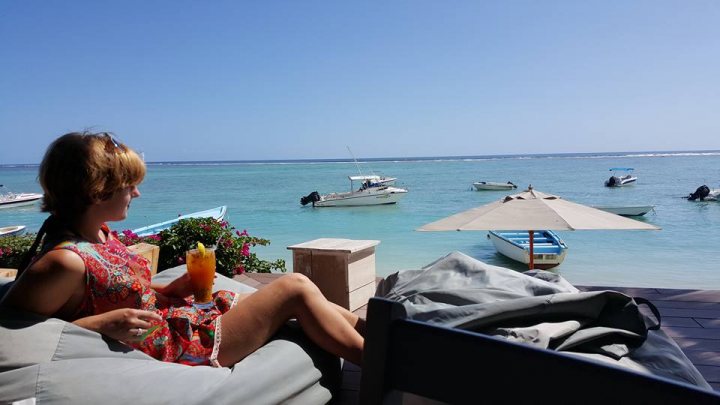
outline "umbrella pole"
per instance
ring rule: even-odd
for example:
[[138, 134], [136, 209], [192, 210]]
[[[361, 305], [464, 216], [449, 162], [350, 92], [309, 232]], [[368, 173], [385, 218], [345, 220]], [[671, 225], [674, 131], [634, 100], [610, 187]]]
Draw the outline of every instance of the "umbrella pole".
[[529, 230], [529, 269], [532, 270], [534, 269], [534, 240], [533, 236], [534, 232], [533, 230]]

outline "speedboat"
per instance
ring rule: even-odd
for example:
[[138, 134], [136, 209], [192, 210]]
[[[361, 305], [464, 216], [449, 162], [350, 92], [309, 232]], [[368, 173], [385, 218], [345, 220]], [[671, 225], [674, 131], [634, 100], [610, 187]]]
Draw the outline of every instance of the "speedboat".
[[30, 205], [34, 204], [43, 197], [43, 194], [35, 193], [19, 193], [7, 192], [9, 193], [0, 194], [0, 209], [5, 208], [11, 208]]
[[22, 225], [18, 225], [14, 226], [0, 227], [0, 237], [11, 236], [18, 236], [24, 233], [26, 226]]
[[[634, 184], [637, 180], [637, 177], [629, 173], [635, 169], [632, 168], [613, 168], [609, 169], [613, 173], [609, 179], [605, 181], [605, 187], [620, 187]], [[617, 171], [627, 173], [618, 175]]]
[[[568, 247], [560, 237], [552, 231], [545, 230], [533, 232], [533, 247], [534, 267], [542, 269], [552, 268], [561, 264], [566, 256]], [[529, 264], [530, 260], [529, 248], [530, 244], [528, 231], [490, 231], [488, 237], [496, 248], [497, 252], [511, 259], [525, 264]]]
[[510, 190], [518, 188], [515, 184], [509, 181], [505, 183], [497, 182], [490, 182], [482, 181], [473, 183], [473, 185], [477, 191], [494, 190]]
[[624, 216], [642, 216], [654, 209], [654, 205], [639, 205], [635, 206], [592, 206], [594, 208], [619, 215]]
[[[315, 191], [300, 199], [301, 205], [306, 205], [310, 203], [315, 207], [359, 206], [364, 206], [394, 204], [398, 202], [408, 191], [404, 189], [375, 182], [379, 176], [371, 175], [363, 175], [359, 176], [349, 176], [350, 184], [350, 192], [333, 193], [322, 195]], [[361, 186], [356, 189], [358, 182]]]
[[691, 201], [699, 200], [702, 201], [720, 201], [720, 189], [711, 189], [706, 185], [702, 185], [696, 189], [696, 191], [688, 195], [687, 199]]
[[191, 218], [212, 218], [218, 221], [222, 221], [226, 215], [227, 209], [226, 205], [214, 208], [178, 216], [177, 218], [132, 230], [133, 233], [140, 237], [144, 237], [158, 234], [162, 231], [169, 228], [181, 220]]

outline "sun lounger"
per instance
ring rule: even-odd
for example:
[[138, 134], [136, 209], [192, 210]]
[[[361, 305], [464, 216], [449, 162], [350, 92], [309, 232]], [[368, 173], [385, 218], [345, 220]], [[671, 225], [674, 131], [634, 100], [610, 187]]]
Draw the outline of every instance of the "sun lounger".
[[395, 273], [381, 282], [376, 295], [383, 298], [372, 298], [368, 307], [366, 337], [360, 393], [361, 404], [376, 404], [410, 395], [456, 404], [497, 403], [669, 403], [718, 404], [720, 399], [674, 342], [661, 331], [654, 319], [642, 315], [637, 306], [643, 301], [612, 291], [580, 292], [556, 274], [538, 271], [523, 274], [480, 262], [457, 251], [420, 270]]
[[688, 384], [637, 372], [550, 350], [544, 350], [477, 333], [406, 319], [403, 305], [396, 302], [373, 297], [369, 302], [367, 330], [360, 395], [360, 404], [381, 404], [388, 397], [405, 393], [454, 404], [501, 403], [533, 404], [550, 403], [673, 403], [720, 404], [720, 397], [717, 393]]
[[[340, 377], [339, 360], [329, 355], [308, 341], [297, 327], [289, 325], [273, 340], [231, 368], [197, 367], [161, 362], [111, 339], [58, 319], [48, 319], [0, 309], [0, 404], [26, 399], [35, 399], [37, 403], [113, 403], [132, 404], [155, 403], [195, 404], [220, 403], [327, 403], [331, 398], [331, 389], [335, 389]], [[255, 290], [218, 274], [215, 288], [246, 292]], [[174, 268], [160, 273], [153, 280], [166, 283], [183, 273], [184, 268]]]

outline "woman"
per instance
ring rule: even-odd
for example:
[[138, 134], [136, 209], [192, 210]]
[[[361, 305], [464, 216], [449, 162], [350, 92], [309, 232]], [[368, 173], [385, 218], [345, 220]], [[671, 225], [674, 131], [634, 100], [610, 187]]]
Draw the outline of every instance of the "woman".
[[39, 254], [20, 268], [18, 278], [3, 301], [4, 305], [66, 320], [124, 342], [160, 360], [195, 365], [231, 366], [261, 346], [289, 319], [296, 318], [309, 338], [323, 349], [360, 365], [364, 340], [361, 334], [363, 321], [347, 310], [327, 301], [315, 285], [304, 276], [297, 274], [283, 276], [255, 293], [243, 296], [227, 291], [214, 293], [215, 306], [209, 310], [199, 310], [184, 300], [191, 292], [188, 273], [167, 285], [151, 284], [147, 260], [131, 252], [110, 233], [105, 222], [125, 220], [132, 199], [140, 196], [137, 186], [145, 178], [144, 162], [132, 149], [117, 141], [109, 134], [71, 133], [60, 137], [50, 145], [40, 166], [39, 180], [44, 192], [43, 211], [52, 213], [41, 229], [28, 257], [34, 254], [43, 235], [43, 246]]

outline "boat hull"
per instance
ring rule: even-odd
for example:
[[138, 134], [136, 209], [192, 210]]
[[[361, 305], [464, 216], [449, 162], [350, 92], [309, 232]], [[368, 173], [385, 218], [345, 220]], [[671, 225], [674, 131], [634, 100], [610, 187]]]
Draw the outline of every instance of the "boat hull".
[[376, 189], [371, 188], [363, 190], [344, 193], [338, 193], [322, 195], [320, 200], [313, 203], [314, 207], [336, 207], [367, 206], [394, 204], [403, 198], [408, 190], [392, 187], [381, 187]]
[[17, 226], [0, 227], [0, 237], [11, 236], [17, 236], [21, 235], [25, 232], [26, 226], [22, 225]]
[[12, 208], [24, 206], [33, 205], [41, 199], [43, 195], [36, 193], [23, 193], [21, 194], [13, 194], [9, 196], [3, 196], [0, 200], [0, 209], [8, 208]]
[[606, 187], [622, 187], [632, 185], [637, 181], [637, 177], [628, 175], [619, 177], [614, 176], [615, 180], [614, 181], [610, 180], [606, 181], [605, 184]]
[[183, 219], [194, 218], [204, 218], [211, 217], [218, 221], [222, 221], [226, 214], [227, 208], [226, 206], [222, 206], [211, 209], [188, 214], [180, 216], [174, 219], [132, 230], [138, 237], [144, 237], [158, 234], [163, 230], [170, 228], [173, 225]]
[[507, 183], [485, 182], [474, 182], [473, 185], [477, 191], [486, 191], [507, 190], [511, 190], [517, 188], [517, 186], [511, 183]]
[[[555, 267], [562, 263], [567, 255], [567, 247], [563, 241], [554, 233], [550, 231], [536, 231], [534, 234], [534, 268], [547, 269]], [[490, 231], [488, 237], [496, 248], [497, 252], [511, 259], [528, 265], [530, 261], [528, 236], [528, 231], [511, 231], [507, 232], [499, 231]]]
[[608, 212], [623, 216], [642, 216], [654, 209], [654, 205], [650, 205], [648, 206], [594, 206], [593, 208], [599, 209]]

